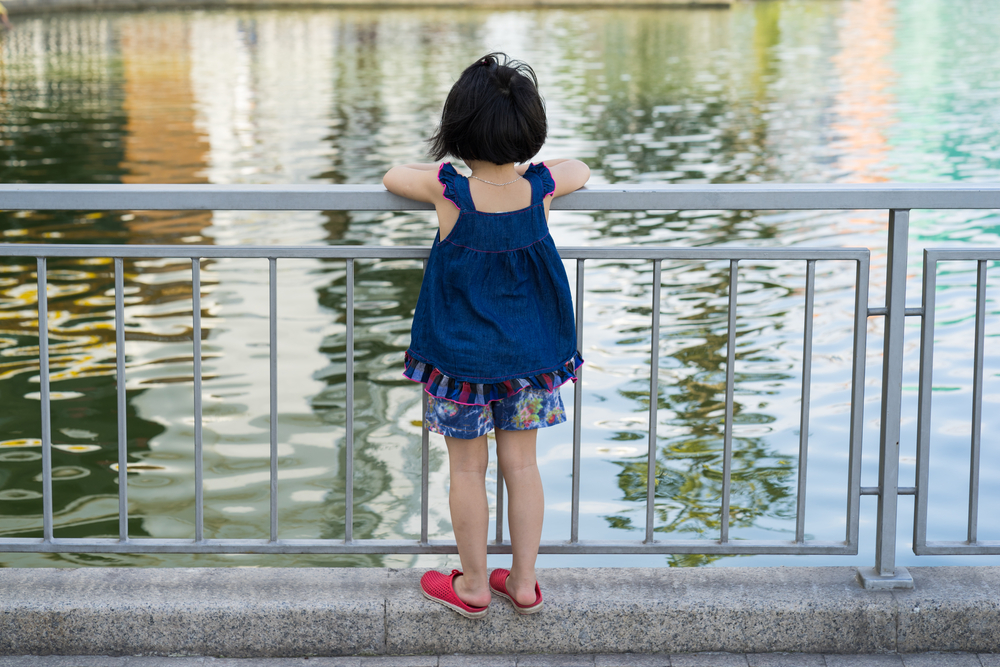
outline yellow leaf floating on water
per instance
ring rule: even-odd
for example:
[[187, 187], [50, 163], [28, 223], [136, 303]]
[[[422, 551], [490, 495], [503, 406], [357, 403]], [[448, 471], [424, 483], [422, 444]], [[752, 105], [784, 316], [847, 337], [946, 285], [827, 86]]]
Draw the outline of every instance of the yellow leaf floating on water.
[[[79, 398], [84, 396], [82, 392], [68, 391], [62, 392], [54, 391], [49, 393], [50, 400], [65, 400]], [[41, 392], [29, 392], [23, 396], [27, 399], [41, 400]]]
[[[153, 464], [129, 463], [126, 467], [126, 472], [142, 472], [166, 470], [165, 466], [151, 465]], [[114, 463], [110, 465], [110, 469], [117, 472], [119, 469], [119, 464]]]
[[61, 428], [60, 432], [74, 439], [86, 439], [93, 440], [99, 437], [97, 433], [85, 429], [69, 428]]
[[40, 447], [43, 442], [39, 439], [31, 438], [25, 438], [21, 439], [17, 439], [0, 441], [0, 447], [18, 448], [19, 447]]
[[62, 444], [60, 445], [53, 445], [54, 448], [64, 451], [74, 453], [85, 453], [95, 451], [101, 449], [101, 447], [96, 445], [74, 444]]

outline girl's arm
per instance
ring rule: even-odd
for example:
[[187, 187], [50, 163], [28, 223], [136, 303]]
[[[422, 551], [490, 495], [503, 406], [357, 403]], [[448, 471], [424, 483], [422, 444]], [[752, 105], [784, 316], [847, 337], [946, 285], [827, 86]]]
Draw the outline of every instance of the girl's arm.
[[413, 200], [436, 204], [440, 203], [443, 199], [441, 186], [437, 178], [437, 174], [440, 164], [408, 164], [391, 168], [383, 178], [383, 184], [390, 192]]
[[[590, 168], [581, 161], [573, 159], [554, 159], [544, 161], [545, 166], [549, 169], [556, 186], [553, 197], [559, 197], [575, 191], [584, 186], [590, 177]], [[516, 166], [517, 172], [523, 175], [524, 171], [528, 168], [528, 164]]]
[[457, 204], [445, 198], [442, 185], [438, 179], [439, 164], [422, 164], [403, 165], [391, 168], [383, 178], [383, 185], [392, 193], [414, 200], [433, 204], [437, 214], [441, 239], [447, 238], [458, 219], [459, 213]]

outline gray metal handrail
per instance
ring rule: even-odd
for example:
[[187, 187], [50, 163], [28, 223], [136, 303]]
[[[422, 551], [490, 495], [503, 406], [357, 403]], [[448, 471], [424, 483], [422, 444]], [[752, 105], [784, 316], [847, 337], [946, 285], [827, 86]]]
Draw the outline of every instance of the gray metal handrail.
[[[792, 210], [991, 209], [1000, 208], [1000, 184], [933, 184], [888, 183], [875, 185], [764, 184], [742, 185], [593, 185], [554, 200], [552, 208], [558, 210]], [[292, 210], [391, 211], [430, 210], [432, 206], [390, 194], [380, 185], [315, 185], [109, 184], [0, 184], [0, 210]]]
[[[30, 539], [0, 538], [0, 551], [201, 552], [454, 553], [454, 543], [429, 542], [427, 523], [427, 433], [423, 437], [421, 540], [352, 540], [352, 494], [353, 314], [353, 263], [358, 258], [423, 258], [428, 248], [347, 246], [330, 247], [96, 246], [0, 244], [0, 255], [36, 257], [38, 264], [40, 329], [46, 326], [45, 267], [46, 257], [113, 257], [116, 261], [116, 313], [118, 340], [121, 536], [117, 539], [59, 539], [52, 534], [51, 477], [46, 330], [39, 331], [42, 366], [44, 537]], [[278, 540], [276, 434], [272, 418], [271, 499], [271, 535], [269, 540], [206, 540], [201, 530], [201, 495], [198, 491], [196, 540], [130, 539], [127, 534], [124, 431], [123, 257], [183, 257], [192, 259], [192, 283], [197, 286], [201, 257], [267, 257], [271, 275], [272, 415], [275, 410], [275, 264], [278, 259], [316, 257], [344, 259], [347, 267], [347, 426], [347, 524], [345, 540]], [[722, 521], [719, 540], [653, 540], [652, 517], [656, 401], [650, 401], [646, 540], [597, 543], [578, 539], [581, 382], [576, 384], [572, 508], [570, 540], [542, 543], [541, 553], [856, 553], [860, 495], [878, 495], [875, 568], [859, 568], [859, 577], [867, 588], [913, 587], [908, 573], [895, 565], [897, 495], [916, 494], [915, 553], [1000, 553], [998, 544], [976, 542], [975, 519], [978, 478], [978, 441], [974, 431], [968, 543], [926, 543], [926, 489], [933, 318], [933, 286], [925, 270], [924, 305], [907, 309], [905, 302], [909, 209], [1000, 209], [1000, 184], [774, 185], [593, 186], [554, 201], [553, 208], [568, 210], [830, 210], [889, 209], [887, 287], [884, 307], [868, 307], [869, 254], [867, 249], [635, 248], [562, 248], [562, 257], [578, 261], [577, 294], [583, 294], [583, 263], [588, 259], [641, 259], [654, 262], [654, 305], [659, 298], [660, 261], [671, 259], [729, 260], [730, 264], [730, 298], [726, 402], [723, 517], [727, 516], [732, 433], [735, 300], [739, 260], [794, 259], [807, 262], [806, 313], [810, 313], [816, 261], [844, 260], [857, 262], [851, 430], [846, 539], [842, 542], [805, 541], [803, 528], [811, 337], [809, 318], [805, 323], [800, 452], [799, 499], [794, 542], [728, 540], [728, 521]], [[425, 210], [431, 207], [389, 194], [381, 186], [279, 185], [0, 185], [0, 209], [95, 210]], [[922, 316], [925, 342], [921, 354], [920, 436], [916, 488], [898, 488], [904, 317]], [[878, 487], [860, 487], [866, 317], [885, 316]], [[972, 250], [960, 258], [981, 260], [977, 315], [985, 298], [985, 261], [994, 259], [992, 250]], [[200, 320], [195, 302], [196, 423], [200, 423]], [[655, 395], [659, 307], [652, 308], [651, 395]], [[489, 546], [491, 552], [508, 551], [498, 514], [497, 540]], [[976, 373], [981, 387], [983, 354], [977, 342]], [[582, 304], [577, 303], [578, 329], [582, 334]], [[980, 390], [972, 419], [982, 413]], [[949, 254], [929, 255], [935, 261], [953, 259]], [[498, 507], [502, 502], [502, 485], [498, 479]]]

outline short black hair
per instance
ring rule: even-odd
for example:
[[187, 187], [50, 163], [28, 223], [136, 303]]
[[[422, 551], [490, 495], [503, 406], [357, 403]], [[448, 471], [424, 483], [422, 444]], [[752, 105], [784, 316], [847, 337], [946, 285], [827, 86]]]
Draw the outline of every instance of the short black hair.
[[537, 88], [537, 79], [531, 67], [500, 52], [494, 52], [486, 55], [464, 70], [458, 81], [454, 84], [445, 102], [440, 126], [429, 140], [431, 158], [437, 161], [449, 154], [464, 161], [479, 160], [497, 164], [524, 163], [538, 153], [546, 139], [547, 125], [544, 104]]

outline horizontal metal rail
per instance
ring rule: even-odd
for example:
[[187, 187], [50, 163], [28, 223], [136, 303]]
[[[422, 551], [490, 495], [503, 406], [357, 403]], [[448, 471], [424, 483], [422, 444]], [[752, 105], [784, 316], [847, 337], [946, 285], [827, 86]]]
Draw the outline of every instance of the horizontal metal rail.
[[[1000, 554], [1000, 540], [979, 540], [978, 529], [980, 482], [980, 457], [982, 441], [983, 382], [984, 372], [987, 264], [991, 261], [1000, 261], [1000, 249], [990, 248], [978, 249], [928, 249], [924, 251], [923, 278], [922, 286], [924, 315], [921, 330], [918, 406], [918, 423], [913, 550], [916, 555], [949, 555], [964, 554], [975, 555]], [[933, 361], [938, 262], [944, 261], [974, 261], [977, 266], [975, 332], [973, 359], [973, 379], [967, 527], [967, 539], [963, 541], [927, 541], [927, 515], [931, 441], [931, 413], [933, 390]]]
[[[952, 184], [885, 184], [872, 185], [754, 184], [655, 185], [593, 185], [554, 200], [551, 208], [559, 210], [797, 210], [918, 209], [1000, 209], [1000, 183]], [[0, 210], [340, 210], [345, 211], [430, 210], [432, 206], [389, 194], [382, 185], [273, 185], [241, 184], [228, 185], [196, 184], [175, 185], [111, 184], [0, 184]]]
[[[201, 541], [178, 539], [132, 538], [125, 543], [115, 538], [58, 538], [47, 541], [41, 538], [0, 538], [0, 552], [71, 553], [240, 553], [273, 554], [289, 553], [302, 554], [456, 554], [458, 549], [452, 540], [430, 540], [425, 543], [418, 540], [380, 539], [355, 539], [348, 543], [333, 539], [294, 539], [271, 541], [264, 539], [206, 539]], [[809, 542], [809, 551], [801, 551], [802, 545], [793, 541], [763, 541], [739, 540], [723, 545], [718, 541], [700, 539], [653, 542], [619, 540], [609, 541], [580, 540], [576, 542], [566, 541], [541, 541], [539, 554], [702, 554], [711, 553], [744, 554], [805, 553], [824, 555], [854, 555], [857, 551], [844, 542], [823, 541]], [[510, 541], [488, 543], [488, 554], [511, 554]], [[717, 550], [725, 545], [724, 551]]]
[[[315, 258], [338, 259], [424, 259], [429, 256], [430, 246], [291, 246], [107, 245], [13, 244], [0, 244], [0, 256], [33, 257], [67, 257], [148, 258], [255, 258], [298, 259]], [[862, 254], [868, 253], [868, 249], [846, 248], [736, 248], [730, 247], [688, 248], [640, 247], [618, 248], [564, 247], [558, 249], [562, 259], [683, 260], [709, 261], [752, 260], [858, 260]]]
[[[564, 259], [577, 261], [577, 341], [582, 349], [583, 321], [582, 287], [586, 260], [644, 260], [653, 262], [650, 404], [645, 539], [641, 541], [596, 541], [579, 539], [581, 407], [582, 383], [575, 387], [573, 487], [569, 541], [543, 542], [539, 553], [586, 553], [855, 554], [858, 549], [858, 499], [860, 495], [860, 468], [865, 339], [868, 295], [869, 251], [864, 248], [604, 248], [572, 247], [559, 250]], [[39, 265], [39, 339], [47, 341], [45, 263], [49, 258], [114, 257], [116, 269], [115, 299], [119, 404], [119, 477], [126, 470], [124, 384], [125, 370], [123, 259], [178, 258], [191, 260], [194, 373], [195, 536], [193, 540], [134, 538], [128, 535], [127, 483], [119, 482], [119, 537], [61, 539], [52, 532], [51, 462], [46, 454], [43, 521], [46, 527], [44, 538], [0, 538], [0, 552], [187, 553], [455, 553], [455, 543], [428, 540], [427, 431], [422, 432], [421, 497], [420, 540], [356, 540], [353, 534], [354, 499], [353, 494], [354, 433], [353, 412], [353, 301], [356, 259], [427, 259], [430, 247], [321, 246], [163, 246], [0, 244], [0, 256], [34, 257]], [[815, 289], [816, 261], [849, 261], [857, 263], [854, 352], [856, 361], [852, 373], [852, 419], [847, 487], [847, 529], [844, 542], [805, 540], [804, 492], [804, 464], [798, 486], [800, 498], [795, 541], [729, 540], [729, 477], [731, 465], [738, 268], [741, 261], [777, 261], [805, 261], [808, 276], [806, 294], [807, 315], [803, 348], [809, 356], [813, 329], [808, 315]], [[656, 540], [654, 518], [657, 427], [656, 406], [660, 311], [660, 268], [663, 260], [728, 262], [730, 275], [728, 354], [726, 393], [726, 452], [719, 540]], [[277, 260], [292, 258], [325, 258], [346, 261], [347, 323], [345, 434], [345, 534], [344, 539], [280, 540], [278, 523], [277, 360]], [[202, 486], [200, 260], [206, 258], [255, 258], [268, 260], [270, 360], [270, 540], [208, 539], [204, 534], [204, 496]], [[42, 344], [42, 407], [49, 406], [48, 361]], [[498, 524], [496, 540], [488, 546], [492, 553], [510, 553], [510, 546]], [[803, 427], [800, 438], [802, 457], [807, 456], [808, 428]], [[801, 394], [808, 399], [810, 374], [803, 372]], [[808, 426], [809, 402], [805, 399], [801, 408], [802, 423]], [[47, 453], [51, 446], [51, 433], [43, 426], [43, 445]], [[504, 498], [501, 478], [497, 502]], [[498, 508], [498, 523], [502, 521], [502, 508]]]

